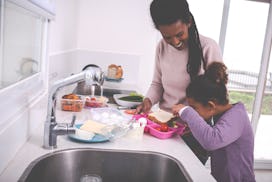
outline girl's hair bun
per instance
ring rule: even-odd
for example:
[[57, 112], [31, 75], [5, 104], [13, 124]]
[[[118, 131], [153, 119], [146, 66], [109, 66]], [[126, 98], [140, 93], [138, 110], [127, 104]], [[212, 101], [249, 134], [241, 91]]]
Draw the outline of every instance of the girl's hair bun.
[[210, 80], [218, 84], [227, 84], [228, 80], [227, 68], [224, 63], [220, 62], [214, 62], [210, 64], [207, 69], [205, 73], [205, 76]]

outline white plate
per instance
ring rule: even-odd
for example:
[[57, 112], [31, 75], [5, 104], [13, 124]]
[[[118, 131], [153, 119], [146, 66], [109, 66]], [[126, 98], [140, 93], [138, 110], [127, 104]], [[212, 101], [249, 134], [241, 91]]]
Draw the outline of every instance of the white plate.
[[116, 103], [121, 106], [128, 107], [134, 107], [140, 104], [142, 103], [140, 102], [135, 102], [120, 100], [119, 98], [126, 96], [130, 96], [127, 94], [114, 94], [113, 97]]

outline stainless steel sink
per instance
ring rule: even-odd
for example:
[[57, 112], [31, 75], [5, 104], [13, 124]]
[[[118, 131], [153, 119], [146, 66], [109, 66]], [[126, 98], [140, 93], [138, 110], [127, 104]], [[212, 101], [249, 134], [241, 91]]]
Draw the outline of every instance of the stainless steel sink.
[[192, 181], [180, 162], [174, 158], [164, 154], [153, 152], [132, 151], [120, 150], [109, 150], [84, 148], [85, 149], [68, 149], [47, 154], [35, 160], [26, 168], [18, 181], [33, 182], [80, 182], [84, 175], [90, 175], [90, 179], [94, 179], [98, 176], [101, 177], [103, 182], [177, 182]]

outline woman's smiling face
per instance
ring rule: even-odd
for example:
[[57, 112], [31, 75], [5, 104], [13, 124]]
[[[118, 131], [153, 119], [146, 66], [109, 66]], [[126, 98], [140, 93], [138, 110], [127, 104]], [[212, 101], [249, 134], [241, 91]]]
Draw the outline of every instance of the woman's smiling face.
[[186, 48], [189, 36], [189, 30], [190, 24], [186, 24], [184, 23], [180, 20], [178, 20], [178, 21], [172, 24], [168, 25], [160, 25], [158, 28], [161, 33], [162, 36], [167, 43], [171, 45], [175, 48], [179, 50], [182, 50], [185, 46]]

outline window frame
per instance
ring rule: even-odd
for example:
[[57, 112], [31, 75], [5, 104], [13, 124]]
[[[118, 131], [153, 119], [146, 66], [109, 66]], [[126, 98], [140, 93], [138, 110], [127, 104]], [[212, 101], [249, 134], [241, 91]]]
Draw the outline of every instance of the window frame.
[[3, 18], [5, 6], [5, 2], [10, 2], [35, 14], [42, 16], [44, 19], [42, 30], [42, 35], [41, 39], [42, 45], [41, 50], [40, 71], [36, 73], [6, 87], [0, 89], [0, 99], [4, 104], [0, 105], [0, 110], [4, 111], [1, 116], [0, 125], [2, 128], [6, 128], [8, 123], [12, 122], [13, 119], [22, 112], [30, 108], [34, 104], [39, 101], [39, 97], [40, 98], [47, 94], [48, 86], [48, 53], [47, 49], [48, 45], [48, 34], [49, 22], [53, 19], [53, 15], [45, 12], [45, 10], [41, 9], [30, 2], [26, 0], [19, 0], [21, 1], [13, 0], [0, 0], [0, 17], [1, 15], [0, 24], [0, 54], [2, 57], [3, 43]]
[[[246, 0], [249, 1], [253, 1], [263, 3], [269, 3], [269, 8], [267, 22], [266, 30], [263, 44], [263, 48], [261, 61], [258, 80], [257, 89], [256, 88], [255, 98], [253, 106], [253, 111], [252, 115], [251, 122], [253, 129], [255, 135], [256, 133], [257, 128], [259, 121], [259, 120], [261, 113], [261, 108], [262, 104], [263, 96], [265, 92], [266, 83], [266, 79], [269, 67], [270, 57], [271, 48], [272, 42], [272, 1], [270, 0]], [[224, 0], [224, 5], [223, 9], [221, 26], [220, 31], [219, 44], [222, 51], [222, 54], [224, 54], [224, 48], [226, 36], [228, 20], [230, 3], [231, 3], [231, 0]], [[256, 169], [272, 169], [272, 160], [266, 159], [268, 160], [254, 159], [255, 166], [253, 167]]]

